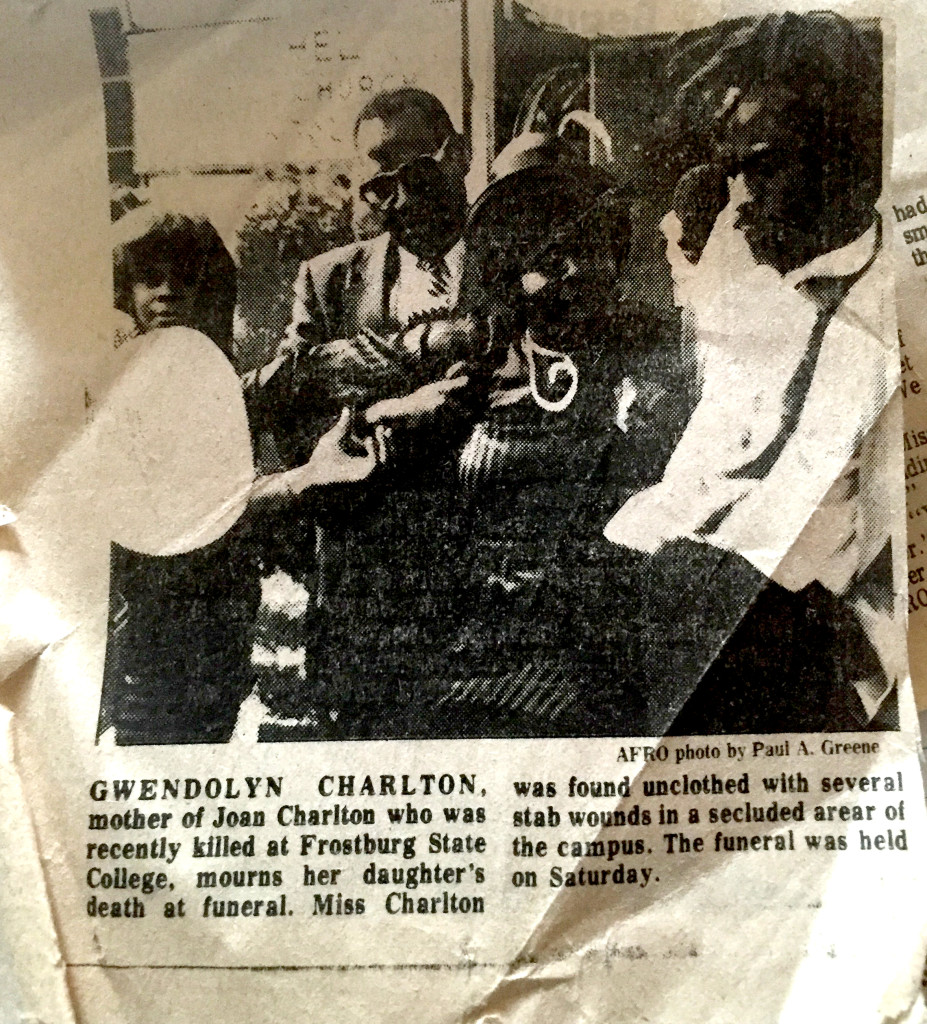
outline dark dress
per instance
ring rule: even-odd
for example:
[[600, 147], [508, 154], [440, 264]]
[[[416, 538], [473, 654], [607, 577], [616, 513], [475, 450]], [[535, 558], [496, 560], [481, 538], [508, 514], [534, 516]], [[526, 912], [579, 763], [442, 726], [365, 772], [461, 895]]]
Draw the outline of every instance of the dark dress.
[[199, 550], [171, 556], [141, 555], [113, 543], [111, 550], [109, 624], [99, 734], [113, 726], [117, 745], [225, 742], [232, 736], [241, 702], [253, 686], [249, 662], [254, 618], [260, 594], [256, 569], [234, 527], [227, 536]]
[[604, 525], [628, 496], [658, 479], [685, 423], [688, 396], [681, 385], [637, 431], [620, 429], [616, 385], [629, 375], [672, 382], [672, 350], [661, 345], [651, 322], [627, 311], [599, 337], [599, 348], [579, 363], [584, 384], [566, 413], [550, 414], [527, 399], [485, 414], [478, 428], [493, 441], [477, 470], [458, 457], [446, 470], [443, 486], [411, 487], [401, 503], [402, 525], [382, 514], [365, 542], [375, 546], [379, 557], [368, 560], [361, 544], [340, 583], [337, 603], [315, 649], [328, 735], [344, 738], [416, 738], [603, 736], [854, 730], [891, 724], [891, 702], [878, 722], [870, 723], [853, 683], [883, 670], [851, 607], [817, 583], [795, 594], [769, 580], [741, 556], [693, 541], [679, 541], [650, 556], [619, 547], [603, 538]]
[[[625, 634], [612, 641], [600, 630], [601, 602], [591, 607], [587, 623], [574, 622], [563, 586], [602, 589], [601, 579], [614, 577], [615, 548], [600, 541], [602, 525], [625, 498], [658, 478], [684, 425], [690, 398], [678, 376], [677, 333], [645, 312], [625, 309], [620, 317], [601, 325], [596, 350], [578, 356], [582, 385], [566, 413], [543, 411], [529, 396], [499, 409], [483, 410], [469, 422], [457, 446], [395, 482], [362, 529], [352, 528], [348, 550], [339, 552], [340, 573], [320, 627], [310, 632], [307, 675], [314, 680], [323, 734], [340, 738], [522, 735], [617, 734], [643, 721], [642, 693], [615, 675], [616, 649], [627, 654]], [[663, 381], [666, 393], [657, 413], [640, 429], [622, 430], [617, 386], [628, 376]], [[475, 430], [488, 438], [497, 456], [484, 460], [475, 472], [467, 461]]]

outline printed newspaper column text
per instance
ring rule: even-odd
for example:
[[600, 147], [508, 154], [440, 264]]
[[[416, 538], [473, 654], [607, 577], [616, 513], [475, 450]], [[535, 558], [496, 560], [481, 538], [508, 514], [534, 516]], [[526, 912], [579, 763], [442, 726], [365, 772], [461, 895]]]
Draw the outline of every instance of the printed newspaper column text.
[[[924, 556], [927, 549], [927, 492], [921, 487], [922, 477], [927, 468], [927, 431], [907, 424], [904, 434], [906, 496], [909, 522], [907, 551], [908, 557], [909, 613], [913, 615], [927, 609], [927, 563]], [[901, 388], [906, 405], [916, 398], [923, 400], [923, 386], [917, 366], [905, 344], [903, 334], [899, 330], [899, 342], [901, 350]]]
[[[373, 913], [385, 920], [407, 920], [409, 915], [468, 915], [485, 913], [487, 872], [483, 862], [489, 846], [481, 828], [486, 822], [485, 789], [479, 787], [475, 774], [446, 772], [420, 775], [325, 775], [318, 780], [318, 794], [329, 801], [310, 807], [293, 806], [280, 823], [298, 827], [303, 886], [312, 891], [311, 912], [315, 917]], [[330, 826], [339, 824], [365, 827], [331, 832]], [[359, 801], [350, 807], [344, 800]]]
[[[925, 414], [927, 395], [920, 364], [924, 349], [918, 325], [907, 324], [899, 333], [901, 364], [901, 390], [904, 403], [905, 430], [904, 435], [906, 497], [908, 513], [908, 554], [909, 614], [918, 615], [927, 609], [927, 493], [922, 484], [927, 466], [927, 419]], [[903, 277], [907, 280], [913, 274], [919, 277], [927, 273], [927, 197], [922, 193], [892, 207], [899, 241], [903, 243], [901, 249], [909, 255], [913, 265], [905, 260]], [[910, 335], [906, 344], [905, 332]]]
[[96, 780], [90, 787], [87, 887], [92, 890], [86, 913], [95, 917], [138, 919], [157, 912], [168, 918], [280, 918], [303, 914], [322, 919], [374, 914], [387, 921], [422, 914], [468, 915], [485, 913], [487, 873], [484, 862], [489, 845], [481, 827], [486, 823], [485, 791], [472, 773], [435, 772], [419, 774], [325, 774], [302, 783], [301, 792], [292, 792], [281, 777], [134, 779]]
[[[166, 917], [183, 917], [186, 913], [185, 900], [172, 898], [175, 886], [166, 867], [173, 865], [181, 848], [181, 842], [172, 839], [170, 829], [175, 812], [136, 806], [121, 806], [115, 810], [100, 807], [99, 803], [108, 800], [111, 790], [107, 781], [97, 780], [90, 786], [90, 798], [97, 805], [89, 812], [86, 884], [90, 891], [85, 910], [90, 917], [138, 921], [154, 911]], [[113, 780], [113, 799], [118, 802], [124, 797], [128, 799], [135, 789], [135, 780]], [[145, 786], [146, 800], [154, 788]]]
[[916, 199], [909, 197], [912, 201], [892, 206], [895, 221], [904, 226], [899, 229], [904, 243], [907, 247], [914, 265], [918, 267], [927, 266], [927, 251], [918, 243], [927, 243], [927, 223], [923, 223], [927, 216], [927, 199], [924, 194], [920, 194]]
[[[655, 888], [691, 856], [780, 856], [804, 858], [846, 850], [868, 853], [903, 854], [909, 852], [905, 804], [906, 780], [902, 771], [869, 769], [879, 753], [879, 740], [738, 737], [713, 740], [667, 741], [655, 746], [620, 746], [616, 760], [618, 769], [608, 777], [577, 773], [565, 776], [513, 780], [512, 831], [510, 842], [509, 887], [526, 895], [551, 888], [599, 887], [599, 891]], [[642, 766], [634, 778], [632, 767]]]

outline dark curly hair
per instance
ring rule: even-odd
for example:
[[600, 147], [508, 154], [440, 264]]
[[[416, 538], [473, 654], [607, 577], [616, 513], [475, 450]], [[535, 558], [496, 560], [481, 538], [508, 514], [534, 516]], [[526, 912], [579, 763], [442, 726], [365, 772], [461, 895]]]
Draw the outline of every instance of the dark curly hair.
[[145, 268], [155, 263], [167, 263], [186, 279], [195, 281], [197, 290], [198, 329], [208, 336], [230, 357], [232, 348], [233, 319], [236, 296], [236, 270], [235, 263], [215, 228], [207, 218], [177, 213], [154, 211], [146, 206], [129, 213], [115, 225], [119, 240], [113, 250], [114, 306], [137, 321], [133, 297], [133, 286], [140, 278]]

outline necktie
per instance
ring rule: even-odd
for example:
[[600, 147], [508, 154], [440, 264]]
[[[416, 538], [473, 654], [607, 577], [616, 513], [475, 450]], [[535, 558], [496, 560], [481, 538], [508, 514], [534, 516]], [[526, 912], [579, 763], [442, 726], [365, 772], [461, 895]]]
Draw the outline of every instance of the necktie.
[[450, 271], [444, 257], [431, 260], [423, 258], [418, 258], [418, 267], [431, 275], [432, 280], [427, 290], [431, 296], [436, 297], [447, 295], [450, 289]]

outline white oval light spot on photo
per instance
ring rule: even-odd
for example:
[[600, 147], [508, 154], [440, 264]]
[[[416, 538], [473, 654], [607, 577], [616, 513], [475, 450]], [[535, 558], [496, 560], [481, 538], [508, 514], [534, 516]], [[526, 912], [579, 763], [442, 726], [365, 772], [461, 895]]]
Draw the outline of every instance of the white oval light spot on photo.
[[101, 477], [107, 482], [106, 511], [111, 523], [111, 539], [130, 549], [147, 554], [177, 554], [204, 546], [223, 536], [242, 514], [253, 479], [253, 465], [246, 411], [238, 378], [230, 363], [210, 339], [193, 329], [173, 327], [153, 331], [133, 341], [138, 347], [127, 370], [105, 401], [106, 428], [100, 443]]

